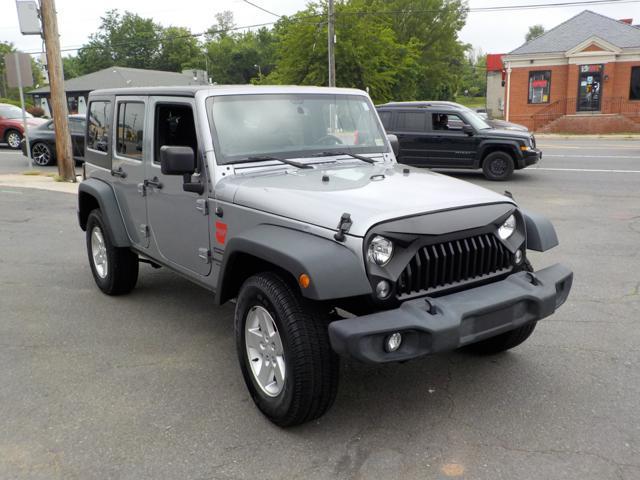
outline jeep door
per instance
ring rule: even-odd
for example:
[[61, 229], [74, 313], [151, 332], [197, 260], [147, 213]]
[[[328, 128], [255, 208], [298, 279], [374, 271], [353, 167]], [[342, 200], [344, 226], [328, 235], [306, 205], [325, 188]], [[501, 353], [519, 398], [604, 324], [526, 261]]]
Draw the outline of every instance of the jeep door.
[[[192, 148], [197, 158], [201, 159], [195, 115], [195, 103], [192, 98], [176, 97], [150, 97], [150, 111], [153, 118], [152, 139], [152, 159], [147, 168], [147, 202], [151, 231], [155, 249], [160, 257], [179, 269], [205, 276], [211, 272], [211, 256], [209, 248], [209, 232], [206, 196], [183, 191], [184, 177], [174, 175], [164, 175], [161, 170], [160, 159], [160, 150], [162, 146], [187, 146]], [[204, 175], [204, 168], [199, 160], [196, 175]]]
[[[145, 248], [149, 246], [147, 211], [143, 188], [143, 183], [145, 179], [145, 164], [149, 159], [149, 142], [147, 138], [148, 130], [145, 125], [147, 106], [147, 101], [145, 97], [137, 96], [116, 97], [114, 114], [115, 118], [112, 136], [113, 140], [112, 169], [113, 186], [129, 237], [134, 245], [140, 248]], [[97, 140], [95, 148], [99, 150], [105, 147]]]
[[455, 113], [451, 113], [446, 111], [431, 111], [428, 120], [432, 131], [428, 134], [430, 155], [432, 159], [431, 166], [437, 167], [456, 168], [473, 167], [477, 148], [477, 141], [476, 137], [462, 130], [466, 123], [463, 117]]

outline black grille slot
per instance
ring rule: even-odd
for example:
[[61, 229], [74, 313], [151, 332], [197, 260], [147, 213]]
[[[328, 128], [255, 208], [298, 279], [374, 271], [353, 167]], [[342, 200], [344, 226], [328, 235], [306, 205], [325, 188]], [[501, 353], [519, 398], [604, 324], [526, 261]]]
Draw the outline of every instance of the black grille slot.
[[402, 272], [397, 282], [396, 293], [399, 297], [454, 286], [460, 283], [478, 280], [509, 271], [512, 266], [513, 258], [511, 253], [491, 232], [467, 238], [434, 244], [421, 247]]

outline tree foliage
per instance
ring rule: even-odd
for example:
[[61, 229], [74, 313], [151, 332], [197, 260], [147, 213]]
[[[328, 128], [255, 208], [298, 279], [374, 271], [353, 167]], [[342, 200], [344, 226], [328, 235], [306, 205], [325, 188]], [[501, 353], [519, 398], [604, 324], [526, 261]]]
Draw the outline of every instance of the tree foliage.
[[[4, 57], [6, 54], [16, 52], [15, 46], [10, 42], [4, 42], [0, 41], [0, 97], [10, 100], [18, 105], [19, 105], [19, 88], [9, 88], [6, 79], [6, 69], [4, 61]], [[44, 76], [42, 70], [42, 65], [31, 57], [31, 67], [33, 78], [34, 86], [25, 88], [24, 91], [27, 92], [42, 85], [44, 81]], [[27, 96], [25, 99], [26, 104], [31, 98]]]
[[526, 42], [528, 42], [540, 36], [545, 33], [545, 29], [543, 25], [539, 24], [535, 24], [537, 25], [530, 26], [527, 33], [525, 37]]
[[[204, 68], [215, 83], [244, 83], [326, 85], [328, 79], [327, 56], [327, 0], [314, 0], [303, 10], [289, 17], [281, 17], [272, 29], [262, 28], [255, 31], [237, 31], [232, 12], [226, 11], [215, 15], [215, 20], [201, 41], [186, 28], [172, 26], [164, 27], [130, 12], [107, 11], [98, 30], [75, 57], [64, 59], [65, 75], [69, 78], [115, 65], [132, 67], [179, 71], [185, 68]], [[468, 56], [469, 46], [458, 40], [457, 35], [464, 25], [466, 17], [466, 2], [462, 0], [337, 0], [336, 5], [336, 73], [338, 86], [368, 89], [374, 101], [425, 99], [452, 99], [463, 89], [482, 88], [482, 79], [477, 73], [479, 59]]]

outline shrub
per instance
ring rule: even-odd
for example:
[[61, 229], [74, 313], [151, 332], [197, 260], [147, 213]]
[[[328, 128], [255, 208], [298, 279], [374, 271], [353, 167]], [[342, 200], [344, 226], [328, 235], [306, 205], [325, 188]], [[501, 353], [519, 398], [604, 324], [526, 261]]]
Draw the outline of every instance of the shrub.
[[34, 106], [32, 107], [28, 107], [26, 111], [35, 117], [42, 117], [45, 115], [45, 111], [40, 107]]

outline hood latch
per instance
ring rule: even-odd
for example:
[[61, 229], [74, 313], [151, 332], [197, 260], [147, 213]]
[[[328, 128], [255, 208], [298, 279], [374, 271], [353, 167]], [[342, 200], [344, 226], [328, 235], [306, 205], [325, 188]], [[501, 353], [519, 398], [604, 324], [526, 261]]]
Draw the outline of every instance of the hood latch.
[[345, 240], [345, 235], [349, 230], [352, 225], [352, 221], [349, 213], [343, 213], [340, 220], [339, 224], [337, 225], [338, 231], [334, 236], [335, 240], [342, 242]]

